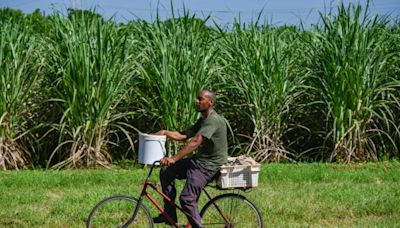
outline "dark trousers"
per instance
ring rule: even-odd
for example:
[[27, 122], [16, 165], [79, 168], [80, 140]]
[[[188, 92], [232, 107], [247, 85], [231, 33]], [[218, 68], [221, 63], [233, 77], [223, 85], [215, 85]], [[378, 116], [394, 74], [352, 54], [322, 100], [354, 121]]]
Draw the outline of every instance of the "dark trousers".
[[[185, 158], [170, 166], [164, 166], [161, 168], [160, 175], [161, 184], [163, 193], [167, 195], [170, 199], [174, 201], [176, 197], [175, 179], [187, 179], [180, 196], [180, 202], [181, 206], [184, 211], [189, 222], [192, 227], [203, 227], [198, 209], [198, 200], [201, 192], [207, 183], [211, 181], [217, 172], [218, 171], [213, 171], [207, 170], [198, 165], [195, 159], [191, 158]], [[175, 221], [177, 220], [176, 209], [169, 204], [165, 199], [164, 202], [164, 209]]]

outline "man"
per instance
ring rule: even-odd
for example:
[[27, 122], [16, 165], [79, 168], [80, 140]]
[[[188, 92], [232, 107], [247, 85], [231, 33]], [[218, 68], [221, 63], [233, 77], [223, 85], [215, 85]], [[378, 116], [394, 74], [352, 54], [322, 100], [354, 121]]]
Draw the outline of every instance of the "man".
[[[215, 175], [219, 170], [220, 166], [227, 163], [227, 129], [225, 120], [214, 110], [216, 99], [215, 93], [207, 90], [203, 90], [198, 95], [196, 102], [196, 110], [201, 113], [201, 116], [193, 126], [184, 132], [161, 130], [155, 134], [165, 135], [172, 140], [181, 141], [192, 138], [178, 153], [171, 157], [164, 157], [160, 162], [162, 166], [160, 173], [161, 184], [163, 193], [167, 195], [171, 200], [175, 200], [176, 196], [176, 191], [174, 183], [175, 179], [187, 179], [186, 183], [180, 195], [180, 203], [192, 227], [203, 227], [198, 209], [198, 199], [202, 190], [208, 182], [212, 180]], [[176, 210], [166, 200], [164, 203], [164, 210], [170, 215], [173, 220], [177, 221]], [[167, 222], [166, 218], [161, 214], [153, 219], [155, 223]], [[197, 148], [197, 153], [191, 157], [185, 157], [191, 155]]]

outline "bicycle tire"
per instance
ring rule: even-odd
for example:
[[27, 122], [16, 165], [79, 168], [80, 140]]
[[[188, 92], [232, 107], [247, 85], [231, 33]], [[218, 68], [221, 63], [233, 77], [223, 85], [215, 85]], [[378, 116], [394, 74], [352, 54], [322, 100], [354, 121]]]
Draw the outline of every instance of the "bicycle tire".
[[[261, 228], [263, 227], [261, 215], [255, 204], [242, 195], [232, 193], [228, 193], [217, 196], [209, 201], [202, 209], [200, 214], [202, 218], [203, 225], [206, 227], [255, 227]], [[217, 208], [218, 207], [226, 218], [225, 220], [222, 215]]]
[[138, 200], [136, 198], [129, 196], [119, 195], [117, 196], [112, 196], [104, 199], [97, 204], [92, 210], [87, 220], [86, 225], [87, 228], [102, 227], [138, 227], [143, 228], [147, 227], [152, 228], [154, 226], [152, 217], [148, 209], [141, 203], [138, 210], [137, 217], [132, 221], [132, 217], [135, 209], [138, 204]]

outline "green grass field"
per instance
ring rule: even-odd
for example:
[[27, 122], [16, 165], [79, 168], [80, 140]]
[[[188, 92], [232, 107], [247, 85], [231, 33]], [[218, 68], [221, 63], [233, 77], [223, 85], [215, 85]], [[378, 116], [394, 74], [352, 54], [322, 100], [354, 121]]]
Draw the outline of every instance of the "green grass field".
[[[396, 161], [386, 162], [359, 164], [273, 164], [263, 165], [259, 180], [259, 187], [245, 193], [259, 208], [263, 215], [263, 220], [267, 227], [400, 227], [400, 163]], [[86, 219], [93, 206], [104, 197], [115, 194], [128, 194], [137, 196], [148, 169], [133, 167], [124, 168], [120, 166], [112, 169], [100, 169], [53, 171], [31, 170], [1, 172], [0, 177], [0, 227], [83, 227]], [[156, 214], [155, 209], [145, 200], [146, 205]], [[177, 187], [183, 186], [181, 181]], [[202, 198], [201, 204], [205, 202]]]

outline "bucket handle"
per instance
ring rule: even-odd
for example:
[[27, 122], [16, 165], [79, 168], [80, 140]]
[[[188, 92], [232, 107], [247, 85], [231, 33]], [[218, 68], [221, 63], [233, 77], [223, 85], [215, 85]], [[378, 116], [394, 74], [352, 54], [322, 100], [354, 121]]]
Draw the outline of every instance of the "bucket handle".
[[162, 144], [161, 141], [157, 140], [159, 143], [163, 151], [163, 155], [166, 156], [166, 150], [165, 145]]

